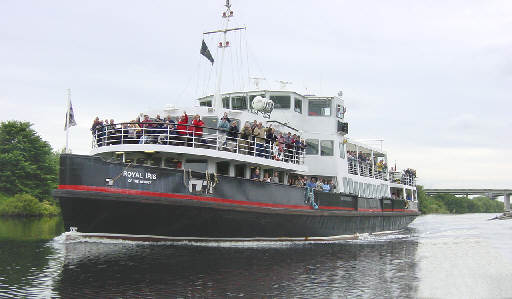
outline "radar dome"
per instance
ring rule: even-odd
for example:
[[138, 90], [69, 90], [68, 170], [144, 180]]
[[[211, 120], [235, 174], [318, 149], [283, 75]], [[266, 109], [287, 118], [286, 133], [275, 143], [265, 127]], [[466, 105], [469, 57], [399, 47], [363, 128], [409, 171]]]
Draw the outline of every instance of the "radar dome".
[[256, 96], [253, 100], [252, 102], [252, 106], [254, 110], [265, 113], [271, 113], [274, 107], [274, 105], [273, 101], [270, 100], [262, 97], [261, 96]]

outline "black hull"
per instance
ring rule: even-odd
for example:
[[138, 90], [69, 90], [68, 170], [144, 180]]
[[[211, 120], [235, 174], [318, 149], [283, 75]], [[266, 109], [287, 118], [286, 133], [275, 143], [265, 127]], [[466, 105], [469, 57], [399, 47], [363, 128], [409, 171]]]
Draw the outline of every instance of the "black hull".
[[123, 171], [124, 164], [104, 162], [97, 158], [72, 155], [64, 155], [61, 162], [61, 178], [59, 190], [54, 191], [54, 196], [59, 199], [66, 229], [77, 227], [79, 232], [136, 235], [146, 235], [191, 238], [292, 238], [325, 237], [400, 230], [413, 221], [418, 214], [416, 210], [408, 208], [404, 201], [370, 199], [353, 197], [347, 195], [330, 193], [317, 193], [316, 198], [319, 204], [319, 209], [314, 209], [304, 203], [304, 189], [282, 185], [256, 182], [228, 177], [220, 177], [212, 195], [190, 193], [183, 183], [183, 172], [151, 167], [136, 167], [151, 173], [158, 172], [159, 181], [154, 180], [151, 184], [137, 184], [135, 188], [120, 180], [112, 186], [105, 186], [105, 178], [111, 178]]

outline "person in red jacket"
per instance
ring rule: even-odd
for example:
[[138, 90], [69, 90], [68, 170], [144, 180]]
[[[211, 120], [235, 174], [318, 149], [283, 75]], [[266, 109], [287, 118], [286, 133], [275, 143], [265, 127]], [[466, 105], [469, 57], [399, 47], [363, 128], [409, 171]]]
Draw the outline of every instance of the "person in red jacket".
[[177, 126], [177, 131], [179, 138], [178, 138], [181, 142], [178, 143], [178, 145], [185, 145], [186, 141], [187, 141], [188, 123], [188, 116], [185, 111], [184, 114], [181, 116]]
[[203, 128], [206, 124], [203, 122], [198, 114], [196, 114], [193, 119], [191, 128], [189, 126], [190, 132], [189, 130], [189, 135], [195, 138], [195, 143], [205, 143], [202, 137], [203, 135]]

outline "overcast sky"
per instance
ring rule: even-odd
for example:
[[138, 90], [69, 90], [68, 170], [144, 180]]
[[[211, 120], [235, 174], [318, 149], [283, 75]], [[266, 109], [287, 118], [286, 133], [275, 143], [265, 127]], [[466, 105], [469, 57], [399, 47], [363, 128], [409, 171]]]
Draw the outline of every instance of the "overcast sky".
[[[249, 26], [245, 34], [233, 34], [233, 45], [243, 45], [244, 54], [232, 47], [229, 61], [243, 65], [243, 72], [226, 81], [238, 85], [250, 76], [265, 77], [269, 83], [278, 80], [293, 82], [288, 88], [320, 95], [334, 95], [341, 89], [344, 93], [351, 138], [382, 138], [392, 164], [396, 161], [399, 168], [416, 168], [421, 183], [429, 188], [456, 187], [491, 188], [512, 188], [512, 117], [512, 1], [250, 1], [232, 0], [235, 24]], [[90, 148], [90, 126], [95, 116], [123, 121], [131, 120], [140, 112], [161, 108], [168, 104], [179, 106], [195, 106], [194, 97], [203, 95], [212, 83], [211, 66], [199, 53], [203, 31], [219, 28], [223, 0], [209, 1], [51, 1], [0, 0], [0, 120], [30, 120], [41, 136], [57, 150], [65, 146], [64, 124], [66, 107], [66, 89], [71, 87], [73, 105], [78, 126], [72, 128], [70, 144], [74, 153], [87, 154]], [[207, 37], [207, 41], [215, 58], [217, 37]]]

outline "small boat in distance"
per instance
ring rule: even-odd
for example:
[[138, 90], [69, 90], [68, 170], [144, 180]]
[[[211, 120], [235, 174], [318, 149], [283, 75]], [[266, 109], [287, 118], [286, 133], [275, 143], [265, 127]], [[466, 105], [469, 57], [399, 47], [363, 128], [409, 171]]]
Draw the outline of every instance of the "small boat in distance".
[[[170, 106], [158, 110], [158, 115], [142, 115], [143, 119], [118, 123], [95, 123], [92, 129], [92, 155], [61, 154], [59, 187], [53, 194], [60, 203], [66, 230], [78, 231], [82, 236], [141, 240], [322, 240], [352, 238], [358, 234], [402, 230], [419, 215], [414, 170], [397, 171], [388, 167], [387, 153], [382, 150], [347, 138], [348, 124], [345, 119], [346, 110], [342, 92], [332, 96], [307, 95], [284, 89], [251, 89], [220, 93], [222, 72], [218, 72], [217, 90], [214, 94], [199, 98], [195, 107], [181, 108]], [[203, 34], [222, 34], [222, 40], [219, 44], [221, 70], [224, 53], [230, 45], [227, 37], [230, 32], [245, 29], [241, 27], [229, 28], [229, 20], [234, 16], [230, 2], [226, 1], [226, 9], [222, 14], [226, 27]], [[214, 64], [214, 59], [203, 40], [201, 54]]]

